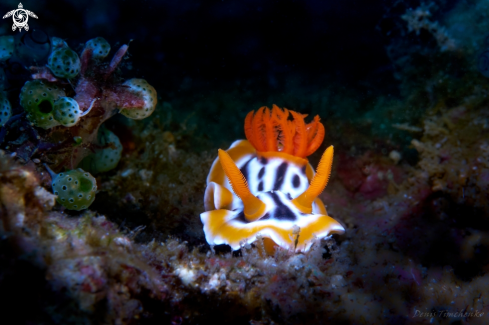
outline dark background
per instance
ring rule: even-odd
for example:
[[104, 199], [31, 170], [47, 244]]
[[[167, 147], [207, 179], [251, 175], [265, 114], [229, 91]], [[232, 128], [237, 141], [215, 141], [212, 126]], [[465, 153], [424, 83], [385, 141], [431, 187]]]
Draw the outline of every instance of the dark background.
[[[188, 78], [198, 83], [200, 90], [213, 89], [238, 81], [251, 80], [260, 88], [281, 89], [291, 78], [305, 86], [325, 80], [363, 89], [381, 88], [385, 91], [395, 91], [396, 82], [393, 78], [391, 64], [384, 47], [400, 34], [399, 17], [407, 8], [419, 6], [419, 1], [367, 1], [349, 0], [341, 1], [311, 0], [299, 1], [283, 0], [279, 1], [235, 0], [203, 1], [196, 0], [180, 1], [27, 1], [23, 2], [24, 8], [32, 11], [38, 15], [39, 19], [30, 18], [29, 25], [33, 28], [40, 28], [51, 36], [64, 38], [73, 49], [78, 50], [88, 39], [101, 36], [108, 40], [114, 51], [116, 46], [130, 41], [130, 51], [135, 77], [145, 78], [158, 89], [176, 90]], [[6, 12], [17, 7], [18, 1], [1, 1], [0, 10]], [[6, 19], [1, 26], [5, 34], [11, 34], [11, 21]], [[442, 10], [449, 10], [450, 3], [441, 3]]]
[[[373, 136], [392, 140], [409, 151], [411, 134], [384, 126], [394, 123], [417, 125], [425, 109], [431, 105], [428, 95], [420, 91], [430, 77], [427, 71], [447, 68], [447, 61], [433, 69], [432, 53], [438, 53], [437, 42], [431, 33], [423, 30], [419, 34], [408, 31], [407, 24], [400, 16], [422, 5], [421, 1], [302, 0], [259, 1], [255, 0], [116, 1], [112, 0], [66, 1], [30, 0], [23, 3], [25, 9], [33, 11], [39, 18], [29, 18], [29, 28], [64, 39], [80, 55], [87, 40], [103, 36], [112, 47], [108, 60], [122, 44], [131, 44], [121, 68], [121, 79], [143, 78], [156, 88], [161, 108], [153, 117], [161, 122], [159, 127], [172, 132], [187, 133], [178, 144], [197, 150], [228, 146], [234, 139], [243, 137], [242, 122], [249, 110], [274, 104], [332, 121], [347, 128], [351, 125], [365, 137]], [[425, 5], [432, 14], [429, 20], [443, 22], [442, 17], [458, 2], [450, 0], [439, 0]], [[10, 82], [11, 100], [16, 110], [22, 110], [15, 102], [21, 87], [31, 75], [25, 71]], [[11, 30], [12, 19], [1, 20], [0, 34], [22, 36]], [[7, 12], [18, 7], [17, 0], [5, 0], [0, 3], [0, 12]], [[117, 116], [109, 121], [117, 134], [116, 125], [128, 123], [123, 117]], [[333, 130], [327, 134], [340, 136], [349, 131]], [[416, 57], [417, 61], [403, 59]]]

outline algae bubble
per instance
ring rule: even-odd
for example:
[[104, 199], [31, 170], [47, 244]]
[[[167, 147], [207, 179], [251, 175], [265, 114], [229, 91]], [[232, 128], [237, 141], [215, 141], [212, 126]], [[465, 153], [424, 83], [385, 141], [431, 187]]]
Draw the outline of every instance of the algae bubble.
[[89, 173], [80, 168], [65, 172], [59, 173], [53, 178], [52, 185], [53, 192], [57, 197], [57, 202], [66, 207], [67, 209], [80, 211], [89, 207], [94, 202], [97, 187], [95, 178]]
[[53, 117], [55, 101], [65, 96], [65, 92], [56, 85], [45, 81], [34, 80], [32, 81], [27, 81], [23, 87], [20, 94], [20, 103], [27, 113], [27, 117], [31, 123], [41, 128], [48, 129], [61, 124]]

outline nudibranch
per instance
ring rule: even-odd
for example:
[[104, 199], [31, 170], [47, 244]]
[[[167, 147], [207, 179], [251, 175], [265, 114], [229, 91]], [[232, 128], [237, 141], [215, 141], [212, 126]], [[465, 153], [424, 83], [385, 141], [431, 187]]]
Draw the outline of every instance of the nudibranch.
[[306, 157], [315, 152], [322, 143], [325, 133], [324, 127], [317, 115], [308, 125], [304, 122], [305, 115], [273, 105], [272, 109], [261, 107], [256, 113], [252, 111], [246, 116], [244, 129], [247, 140], [236, 140], [227, 151], [220, 149], [208, 176], [204, 200], [206, 212], [201, 214], [206, 240], [211, 245], [227, 244], [234, 250], [261, 237], [264, 241], [267, 252], [272, 253], [276, 245], [292, 251], [307, 251], [315, 238], [323, 238], [335, 233], [341, 234], [345, 231], [342, 225], [328, 215], [324, 204], [318, 197], [327, 185], [331, 171], [333, 156], [333, 145], [326, 149], [315, 172]]

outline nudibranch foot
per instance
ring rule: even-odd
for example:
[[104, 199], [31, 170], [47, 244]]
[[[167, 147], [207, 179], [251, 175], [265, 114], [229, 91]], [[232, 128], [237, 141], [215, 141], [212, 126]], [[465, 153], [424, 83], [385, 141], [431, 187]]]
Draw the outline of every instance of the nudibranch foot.
[[[283, 220], [267, 216], [256, 221], [252, 222], [247, 222], [241, 212], [220, 209], [201, 213], [201, 219], [204, 224], [204, 230], [207, 242], [212, 245], [228, 244], [233, 250], [237, 250], [241, 248], [243, 242], [250, 243], [254, 242], [258, 237], [269, 238], [276, 244], [283, 248], [294, 251], [307, 251], [315, 238], [324, 238], [336, 233], [340, 234], [344, 233], [344, 229], [342, 225], [332, 218], [326, 215], [322, 215], [312, 214], [301, 218], [297, 220]], [[297, 232], [297, 226], [300, 230]]]

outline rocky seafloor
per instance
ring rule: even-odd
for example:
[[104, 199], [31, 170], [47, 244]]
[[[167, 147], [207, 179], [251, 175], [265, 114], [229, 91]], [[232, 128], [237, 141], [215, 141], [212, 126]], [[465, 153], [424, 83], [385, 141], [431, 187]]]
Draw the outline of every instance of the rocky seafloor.
[[[52, 179], [44, 164], [59, 168], [54, 160], [65, 161], [66, 152], [39, 150], [29, 155], [24, 148], [36, 141], [12, 132], [2, 135], [0, 158], [0, 291], [4, 316], [14, 316], [17, 324], [228, 324], [486, 324], [489, 311], [489, 81], [485, 76], [484, 56], [483, 13], [489, 6], [482, 0], [467, 6], [463, 4], [435, 19], [431, 15], [437, 6], [423, 5], [396, 15], [401, 33], [387, 48], [401, 88], [400, 96], [378, 95], [368, 103], [351, 100], [358, 94], [329, 84], [303, 88], [294, 83], [283, 93], [260, 94], [248, 84], [239, 84], [204, 96], [183, 85], [179, 93], [160, 96], [154, 114], [142, 121], [122, 119], [119, 114], [104, 123], [120, 140], [123, 156], [115, 169], [97, 174], [97, 197], [88, 210], [71, 211], [58, 204], [51, 188]], [[279, 249], [270, 257], [259, 240], [234, 252], [225, 246], [208, 247], [199, 216], [204, 210], [203, 201], [207, 174], [220, 146], [226, 149], [237, 137], [244, 137], [243, 123], [246, 112], [271, 104], [320, 115], [327, 131], [319, 153], [332, 143], [336, 147], [331, 181], [320, 197], [327, 204], [328, 213], [346, 228], [345, 234], [315, 241], [309, 252], [297, 253]], [[37, 138], [47, 142], [59, 139], [40, 129]], [[123, 81], [117, 74], [107, 87], [111, 89]], [[105, 71], [106, 65], [94, 65], [94, 76]], [[8, 98], [18, 98], [18, 89], [8, 89]], [[109, 113], [113, 106], [101, 103], [99, 109]], [[314, 167], [319, 159], [317, 153], [309, 159]], [[460, 34], [461, 26], [473, 32]], [[20, 127], [30, 128], [28, 124], [11, 124]], [[182, 107], [193, 107], [188, 115]]]

